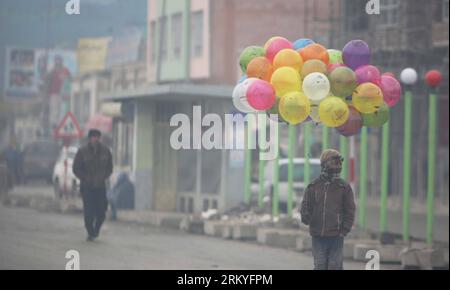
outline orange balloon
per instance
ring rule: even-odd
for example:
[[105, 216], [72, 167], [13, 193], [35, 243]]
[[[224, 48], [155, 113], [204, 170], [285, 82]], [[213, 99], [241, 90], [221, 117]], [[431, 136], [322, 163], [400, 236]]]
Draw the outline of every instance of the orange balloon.
[[316, 59], [312, 59], [310, 60], [309, 60], [304, 63], [300, 73], [303, 80], [307, 75], [308, 75], [315, 72], [319, 72], [325, 75], [327, 75], [328, 72], [327, 67], [322, 61]]
[[265, 57], [257, 57], [253, 59], [252, 59], [248, 65], [247, 68], [247, 74], [248, 78], [257, 78], [270, 82], [273, 71], [273, 67], [270, 61]]
[[319, 44], [315, 43], [309, 45], [304, 48], [299, 50], [304, 62], [309, 61], [307, 60], [315, 59], [320, 60], [327, 65], [329, 64], [329, 56], [326, 48]]

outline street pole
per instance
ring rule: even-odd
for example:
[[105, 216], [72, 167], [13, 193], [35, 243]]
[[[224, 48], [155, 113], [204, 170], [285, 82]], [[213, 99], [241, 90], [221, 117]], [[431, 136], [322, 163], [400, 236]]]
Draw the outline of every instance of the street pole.
[[289, 141], [288, 146], [289, 144], [288, 153], [289, 162], [288, 165], [288, 205], [287, 203], [288, 215], [290, 217], [292, 217], [293, 203], [293, 199], [294, 193], [293, 189], [294, 173], [294, 163], [293, 161], [295, 153], [295, 136], [296, 130], [294, 125], [290, 124], [289, 123], [288, 132], [288, 137]]
[[[272, 207], [272, 214], [274, 218], [279, 216], [279, 150], [277, 150], [278, 153], [274, 161], [274, 183], [273, 188]], [[279, 139], [280, 135], [279, 130], [280, 125], [278, 122], [275, 126], [275, 137], [277, 140], [276, 144], [279, 144]]]
[[403, 168], [403, 195], [402, 193], [403, 201], [403, 240], [407, 242], [409, 239], [409, 219], [410, 197], [410, 183], [411, 161], [411, 142], [412, 137], [411, 133], [412, 109], [412, 93], [409, 91], [405, 91], [405, 104], [404, 129]]
[[381, 160], [381, 190], [380, 199], [381, 197], [380, 206], [380, 232], [382, 233], [386, 231], [387, 227], [387, 204], [388, 190], [389, 156], [389, 141], [390, 127], [389, 121], [383, 125], [382, 132], [382, 150], [381, 155], [382, 153]]
[[340, 146], [340, 152], [342, 156], [344, 159], [342, 166], [342, 170], [341, 177], [345, 180], [347, 181], [348, 180], [349, 162], [348, 145], [348, 141], [347, 137], [343, 136], [340, 136], [339, 140]]
[[359, 224], [363, 229], [366, 225], [366, 206], [367, 184], [367, 146], [368, 148], [367, 139], [368, 132], [367, 131], [367, 127], [363, 127], [361, 131], [360, 155], [360, 172], [359, 195]]
[[310, 182], [310, 160], [311, 134], [311, 123], [309, 122], [304, 125], [304, 132], [303, 136], [304, 142], [304, 187], [305, 189]]
[[245, 136], [246, 141], [245, 144], [245, 168], [244, 173], [245, 171], [244, 196], [245, 201], [247, 204], [250, 202], [251, 196], [251, 192], [252, 158], [252, 153], [251, 149], [253, 146], [252, 134], [253, 128], [253, 120], [254, 119], [249, 116], [247, 124], [247, 128]]
[[262, 144], [266, 145], [266, 122], [264, 122], [264, 126], [259, 125], [260, 118], [258, 118], [258, 125], [259, 131], [258, 129], [259, 134], [258, 138], [260, 146], [259, 147], [260, 152], [259, 155], [259, 170], [258, 179], [259, 183], [258, 198], [258, 206], [259, 208], [263, 208], [264, 186], [265, 163], [263, 156], [263, 152], [261, 152], [261, 148], [266, 146], [262, 146]]
[[437, 93], [433, 90], [429, 97], [429, 107], [428, 134], [428, 161], [427, 184], [427, 223], [426, 234], [427, 244], [431, 246], [433, 242], [433, 233], [434, 211], [435, 178], [436, 154], [436, 140], [437, 130], [436, 126], [437, 114]]

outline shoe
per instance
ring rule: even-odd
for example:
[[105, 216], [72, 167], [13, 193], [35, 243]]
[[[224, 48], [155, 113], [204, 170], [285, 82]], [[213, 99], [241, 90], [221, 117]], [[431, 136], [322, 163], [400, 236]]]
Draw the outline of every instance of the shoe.
[[88, 236], [87, 239], [88, 242], [90, 242], [94, 241], [95, 237], [91, 236]]

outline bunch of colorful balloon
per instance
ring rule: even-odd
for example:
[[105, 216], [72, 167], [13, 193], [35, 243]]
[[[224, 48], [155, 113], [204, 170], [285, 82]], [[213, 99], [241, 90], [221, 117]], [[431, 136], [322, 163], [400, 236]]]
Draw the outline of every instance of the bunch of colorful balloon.
[[401, 85], [391, 73], [381, 74], [378, 68], [370, 64], [371, 54], [368, 44], [361, 40], [354, 40], [345, 45], [344, 50], [327, 49], [323, 46], [309, 39], [299, 39], [293, 43], [282, 37], [272, 37], [263, 47], [253, 46], [247, 47], [240, 56], [240, 66], [244, 74], [233, 92], [233, 102], [236, 108], [242, 112], [247, 113], [265, 111], [269, 114], [278, 114], [280, 121], [294, 125], [310, 121], [329, 127], [336, 128], [341, 135], [348, 136], [358, 134], [363, 126], [380, 127], [389, 120], [389, 108], [395, 105], [400, 100], [402, 93]]

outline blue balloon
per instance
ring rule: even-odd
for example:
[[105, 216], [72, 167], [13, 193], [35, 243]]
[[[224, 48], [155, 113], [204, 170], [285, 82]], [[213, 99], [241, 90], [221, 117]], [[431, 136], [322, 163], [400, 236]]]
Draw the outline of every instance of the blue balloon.
[[294, 49], [294, 50], [298, 50], [307, 46], [311, 44], [316, 43], [314, 41], [310, 39], [302, 38], [303, 39], [299, 39], [293, 43]]
[[248, 77], [245, 75], [244, 75], [238, 80], [237, 84], [239, 84], [245, 81]]

